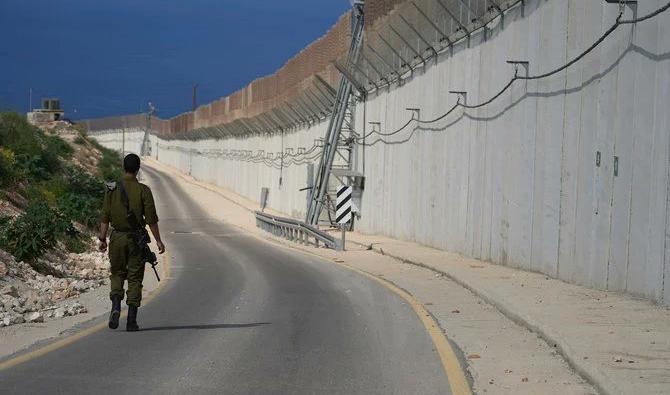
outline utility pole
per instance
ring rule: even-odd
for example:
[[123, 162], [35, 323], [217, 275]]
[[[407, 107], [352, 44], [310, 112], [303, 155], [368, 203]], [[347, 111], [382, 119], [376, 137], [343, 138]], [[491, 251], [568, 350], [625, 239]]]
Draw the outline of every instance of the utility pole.
[[32, 88], [29, 88], [29, 105], [28, 112], [32, 112]]
[[122, 155], [121, 153], [122, 160], [122, 162], [125, 157], [125, 133], [127, 125], [127, 119], [125, 116], [123, 119], [122, 138]]
[[148, 106], [146, 125], [145, 132], [140, 151], [141, 155], [148, 155], [148, 151], [149, 137], [151, 129], [151, 121], [152, 117], [155, 112], [155, 108], [153, 104], [149, 101]]
[[195, 112], [197, 103], [197, 92], [198, 84], [194, 84], [192, 88], [192, 111]]

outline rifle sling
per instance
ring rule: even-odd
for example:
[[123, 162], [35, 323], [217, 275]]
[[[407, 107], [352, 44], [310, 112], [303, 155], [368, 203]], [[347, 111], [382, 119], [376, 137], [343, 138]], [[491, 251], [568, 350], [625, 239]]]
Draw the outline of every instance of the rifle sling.
[[[126, 210], [126, 215], [129, 225], [132, 229], [132, 231], [136, 231], [140, 230], [139, 223], [134, 213], [130, 210], [129, 203], [129, 199], [123, 180], [119, 180], [119, 186], [121, 194], [121, 199], [122, 203]], [[133, 220], [131, 222], [131, 216]]]

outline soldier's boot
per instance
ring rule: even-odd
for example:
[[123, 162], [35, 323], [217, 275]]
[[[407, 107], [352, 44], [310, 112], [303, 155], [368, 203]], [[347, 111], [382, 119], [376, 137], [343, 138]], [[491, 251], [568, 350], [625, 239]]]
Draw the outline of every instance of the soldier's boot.
[[112, 306], [110, 314], [108, 325], [110, 329], [114, 329], [118, 328], [119, 324], [119, 319], [121, 311], [121, 302], [122, 298], [118, 295], [111, 296]]
[[138, 307], [134, 306], [129, 306], [128, 309], [127, 323], [126, 330], [129, 331], [139, 331], [139, 327], [137, 323], [137, 319]]

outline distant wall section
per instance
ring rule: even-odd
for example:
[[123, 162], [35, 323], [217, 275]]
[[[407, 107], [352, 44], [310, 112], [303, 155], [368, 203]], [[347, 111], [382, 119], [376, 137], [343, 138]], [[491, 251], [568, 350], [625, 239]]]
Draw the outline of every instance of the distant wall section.
[[[254, 201], [259, 201], [261, 188], [266, 187], [270, 189], [268, 207], [283, 212], [296, 218], [305, 218], [307, 203], [307, 191], [303, 190], [307, 185], [307, 168], [309, 164], [318, 163], [319, 150], [313, 149], [313, 153], [305, 155], [296, 163], [287, 159], [284, 163], [275, 159], [270, 166], [269, 160], [252, 162], [223, 157], [220, 153], [227, 150], [258, 152], [260, 149], [273, 154], [282, 144], [282, 136], [261, 136], [242, 139], [184, 141], [180, 140], [165, 140], [153, 134], [150, 139], [151, 155], [154, 159], [178, 169], [185, 174], [191, 175], [197, 179], [227, 188]], [[320, 123], [283, 136], [284, 147], [312, 147], [315, 140], [323, 136], [328, 123]], [[110, 130], [102, 132], [93, 132], [93, 137], [106, 147], [120, 151], [122, 143], [122, 130]], [[126, 130], [126, 152], [140, 153], [144, 131], [139, 129]]]

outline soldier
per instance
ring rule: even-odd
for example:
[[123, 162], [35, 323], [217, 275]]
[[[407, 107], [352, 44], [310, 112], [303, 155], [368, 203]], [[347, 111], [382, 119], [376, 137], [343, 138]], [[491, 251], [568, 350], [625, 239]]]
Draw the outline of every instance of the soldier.
[[[124, 281], [128, 280], [127, 300], [128, 310], [126, 331], [138, 331], [137, 314], [141, 302], [142, 292], [142, 283], [144, 275], [144, 263], [141, 256], [139, 247], [133, 238], [133, 231], [126, 216], [132, 213], [143, 230], [148, 225], [154, 237], [160, 254], [164, 253], [165, 247], [161, 240], [157, 215], [151, 190], [148, 186], [139, 183], [136, 177], [140, 167], [140, 158], [134, 154], [128, 154], [123, 161], [125, 174], [119, 182], [107, 184], [107, 189], [104, 199], [102, 212], [99, 238], [100, 244], [99, 248], [103, 253], [107, 248], [106, 237], [110, 222], [112, 226], [109, 247], [109, 256], [111, 264], [111, 285], [110, 298], [112, 302], [112, 307], [109, 319], [109, 328], [114, 329], [118, 327], [122, 301], [124, 296]], [[127, 196], [124, 203], [124, 194]]]

